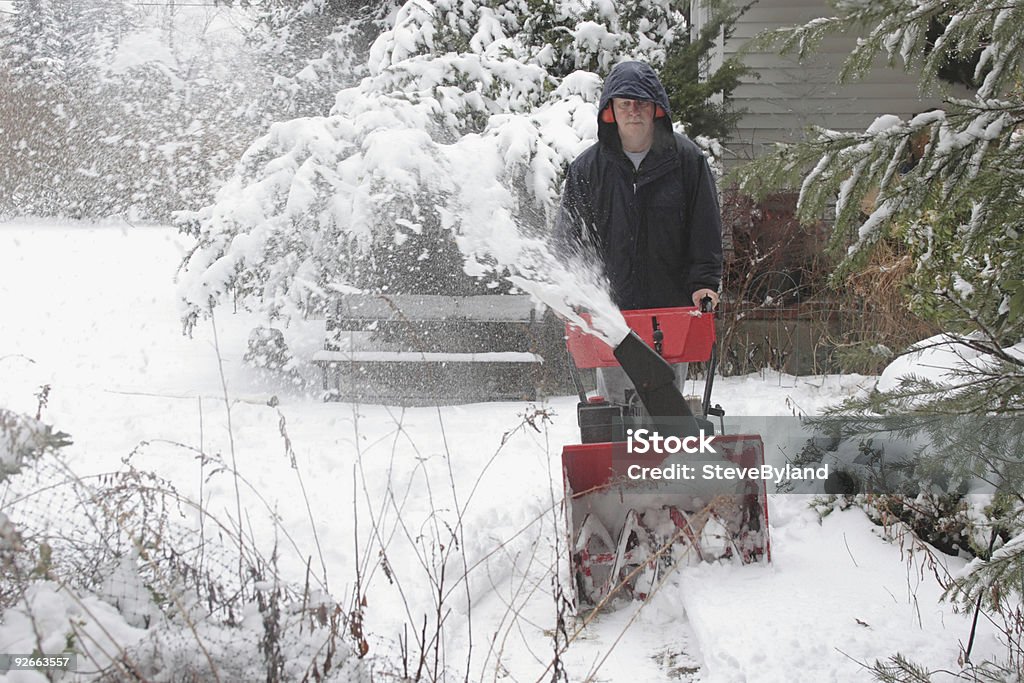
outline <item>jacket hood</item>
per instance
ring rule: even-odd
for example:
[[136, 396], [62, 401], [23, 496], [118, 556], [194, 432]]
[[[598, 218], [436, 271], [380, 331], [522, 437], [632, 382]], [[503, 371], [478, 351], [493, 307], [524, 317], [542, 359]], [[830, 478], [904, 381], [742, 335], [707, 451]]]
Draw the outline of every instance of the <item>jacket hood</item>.
[[655, 120], [656, 125], [671, 133], [671, 113], [667, 93], [656, 73], [650, 65], [642, 62], [630, 61], [617, 64], [606, 78], [599, 104], [598, 115], [599, 138], [602, 142], [614, 144], [618, 143], [617, 124], [602, 122], [601, 113], [611, 105], [612, 98], [624, 98], [653, 101], [666, 112], [666, 116]]

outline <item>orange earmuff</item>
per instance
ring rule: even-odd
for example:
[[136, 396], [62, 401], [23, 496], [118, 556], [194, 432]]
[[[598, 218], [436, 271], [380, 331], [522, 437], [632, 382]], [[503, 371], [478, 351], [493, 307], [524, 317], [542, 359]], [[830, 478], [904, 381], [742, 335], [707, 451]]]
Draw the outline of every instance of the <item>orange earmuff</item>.
[[[605, 123], [615, 123], [616, 121], [611, 103], [609, 103], [601, 113], [600, 120]], [[664, 109], [660, 105], [656, 107], [654, 117], [659, 118], [665, 117], [667, 115]]]

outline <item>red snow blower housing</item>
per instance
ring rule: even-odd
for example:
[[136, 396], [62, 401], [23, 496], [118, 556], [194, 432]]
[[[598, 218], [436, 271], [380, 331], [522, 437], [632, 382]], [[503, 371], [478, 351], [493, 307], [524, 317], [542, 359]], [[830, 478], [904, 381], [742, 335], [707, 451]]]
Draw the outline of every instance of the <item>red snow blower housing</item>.
[[[567, 326], [567, 341], [574, 381], [580, 396], [578, 415], [582, 444], [564, 446], [562, 453], [571, 562], [578, 602], [599, 606], [615, 596], [645, 599], [674, 566], [726, 558], [745, 563], [770, 560], [766, 487], [763, 479], [741, 478], [743, 470], [764, 465], [764, 447], [760, 436], [716, 433], [710, 417], [723, 417], [724, 411], [710, 402], [716, 364], [714, 317], [707, 299], [704, 312], [694, 307], [624, 311], [631, 332], [615, 349], [571, 324]], [[577, 369], [621, 366], [636, 388], [617, 400], [586, 396]], [[707, 362], [704, 396], [698, 407], [685, 399], [675, 383], [675, 372], [669, 363]]]

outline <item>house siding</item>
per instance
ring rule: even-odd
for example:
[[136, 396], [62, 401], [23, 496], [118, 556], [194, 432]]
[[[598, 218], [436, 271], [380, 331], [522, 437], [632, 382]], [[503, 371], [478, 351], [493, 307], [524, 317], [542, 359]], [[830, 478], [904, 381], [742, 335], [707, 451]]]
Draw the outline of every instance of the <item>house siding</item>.
[[[905, 118], [920, 111], [941, 105], [941, 97], [920, 97], [916, 77], [903, 71], [901, 63], [890, 69], [881, 61], [862, 79], [843, 85], [838, 84], [838, 75], [844, 61], [855, 44], [855, 36], [828, 36], [815, 52], [802, 63], [793, 55], [782, 56], [766, 50], [748, 52], [742, 60], [760, 74], [760, 78], [747, 76], [732, 95], [733, 107], [745, 111], [734, 134], [727, 142], [727, 165], [734, 165], [757, 156], [767, 147], [777, 142], [793, 142], [803, 139], [809, 126], [819, 126], [840, 130], [864, 130], [881, 114], [895, 114]], [[763, 31], [802, 23], [832, 14], [825, 0], [758, 0], [736, 23], [734, 34], [723, 46], [726, 57], [735, 55], [748, 41]]]

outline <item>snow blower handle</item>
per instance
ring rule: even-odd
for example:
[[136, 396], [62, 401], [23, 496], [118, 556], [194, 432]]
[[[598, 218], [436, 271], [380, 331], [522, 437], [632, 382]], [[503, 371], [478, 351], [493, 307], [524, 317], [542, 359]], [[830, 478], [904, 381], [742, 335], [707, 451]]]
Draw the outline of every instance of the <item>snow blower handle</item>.
[[[708, 362], [704, 393], [702, 401], [702, 410], [705, 417], [714, 416], [721, 418], [724, 416], [725, 412], [720, 405], [711, 406], [711, 395], [718, 361], [717, 356], [717, 342], [711, 346], [711, 354]], [[701, 299], [699, 308], [702, 313], [710, 314], [714, 315], [712, 298], [710, 296], [706, 296]]]

